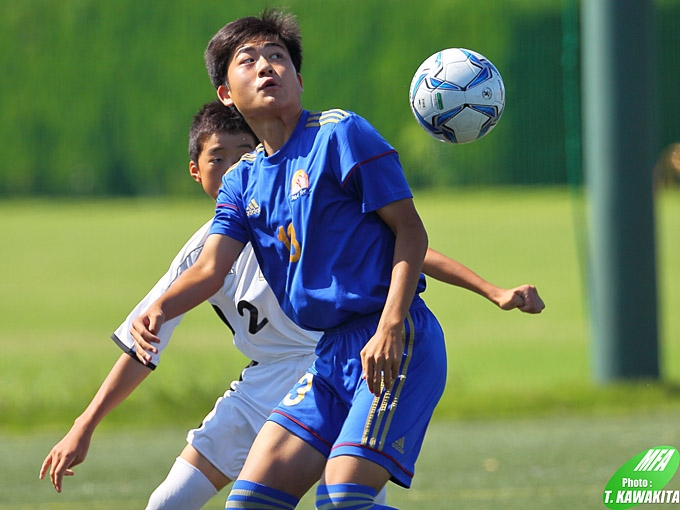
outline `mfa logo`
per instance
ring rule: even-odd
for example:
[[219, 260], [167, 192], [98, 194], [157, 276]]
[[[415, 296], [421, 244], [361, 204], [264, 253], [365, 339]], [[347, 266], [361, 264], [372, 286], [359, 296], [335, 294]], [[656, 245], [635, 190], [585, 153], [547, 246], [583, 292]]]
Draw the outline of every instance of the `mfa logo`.
[[607, 508], [619, 510], [632, 508], [640, 504], [655, 504], [680, 503], [680, 490], [663, 490], [675, 474], [680, 463], [680, 455], [677, 449], [669, 446], [658, 446], [642, 452], [632, 458], [619, 468], [606, 485], [603, 495], [603, 502]]

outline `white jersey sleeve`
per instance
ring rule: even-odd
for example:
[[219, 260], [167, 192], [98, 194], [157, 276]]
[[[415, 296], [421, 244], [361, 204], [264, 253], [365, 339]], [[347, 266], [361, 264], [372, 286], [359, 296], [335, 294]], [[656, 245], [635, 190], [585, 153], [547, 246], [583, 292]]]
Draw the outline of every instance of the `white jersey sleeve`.
[[[112, 339], [125, 351], [135, 357], [134, 341], [130, 333], [132, 326], [132, 321], [148, 309], [151, 304], [163, 295], [180, 274], [194, 264], [200, 253], [207, 238], [212, 220], [210, 220], [199, 229], [187, 242], [173, 260], [168, 270], [163, 276], [129, 314], [125, 320], [112, 335]], [[182, 320], [183, 314], [171, 320], [164, 323], [157, 335], [161, 341], [157, 346], [159, 353], [153, 354], [149, 364], [150, 368], [155, 368], [159, 361], [161, 352], [165, 349], [175, 328]]]
[[[234, 345], [248, 357], [260, 363], [313, 352], [322, 333], [304, 330], [295, 325], [282, 311], [273, 293], [264, 279], [251, 246], [247, 244], [235, 262], [220, 290], [208, 300], [218, 314], [234, 333]], [[132, 321], [142, 313], [171, 286], [181, 273], [193, 265], [197, 259], [208, 236], [212, 219], [194, 234], [175, 257], [166, 273], [132, 311], [114, 333], [111, 338], [126, 352], [135, 357], [134, 342], [130, 333]], [[159, 362], [161, 354], [169, 342], [175, 328], [182, 319], [181, 315], [163, 324], [158, 334], [160, 341], [157, 354], [153, 354], [149, 366], [154, 369]]]

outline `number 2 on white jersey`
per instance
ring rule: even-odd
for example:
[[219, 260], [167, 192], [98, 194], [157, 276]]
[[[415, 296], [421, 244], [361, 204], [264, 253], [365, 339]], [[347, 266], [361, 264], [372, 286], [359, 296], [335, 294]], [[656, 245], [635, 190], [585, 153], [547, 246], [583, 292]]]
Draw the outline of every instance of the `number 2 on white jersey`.
[[245, 300], [240, 300], [237, 306], [237, 310], [239, 314], [243, 317], [245, 317], [244, 312], [247, 309], [249, 313], [249, 326], [248, 330], [251, 335], [258, 333], [269, 321], [266, 317], [259, 321], [259, 311], [257, 307], [251, 303]]

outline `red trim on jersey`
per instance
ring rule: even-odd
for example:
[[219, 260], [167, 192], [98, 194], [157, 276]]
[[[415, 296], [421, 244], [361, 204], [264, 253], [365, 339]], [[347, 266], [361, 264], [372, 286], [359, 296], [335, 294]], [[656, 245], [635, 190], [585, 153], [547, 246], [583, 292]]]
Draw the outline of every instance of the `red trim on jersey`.
[[343, 182], [340, 188], [344, 188], [347, 182], [352, 175], [361, 165], [365, 164], [382, 157], [397, 152], [396, 150], [391, 150], [380, 154], [376, 155], [364, 161], [358, 163], [352, 168]]
[[229, 208], [234, 210], [238, 210], [238, 208], [236, 205], [225, 203], [222, 204], [218, 203], [217, 205], [216, 203], [216, 208]]

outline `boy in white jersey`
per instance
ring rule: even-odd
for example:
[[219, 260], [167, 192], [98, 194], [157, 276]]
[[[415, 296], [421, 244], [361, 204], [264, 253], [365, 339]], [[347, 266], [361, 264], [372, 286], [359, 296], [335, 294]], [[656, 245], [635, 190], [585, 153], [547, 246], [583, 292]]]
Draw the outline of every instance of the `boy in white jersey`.
[[[199, 429], [190, 431], [187, 438], [188, 443], [177, 460], [166, 480], [152, 495], [148, 508], [200, 508], [220, 489], [237, 476], [253, 438], [271, 409], [278, 401], [279, 385], [291, 386], [311, 361], [318, 334], [299, 329], [282, 313], [261, 274], [251, 251], [246, 249], [226, 279], [223, 288], [209, 300], [234, 333], [234, 341], [243, 353], [259, 362], [243, 371], [243, 381], [234, 382]], [[57, 491], [61, 491], [63, 475], [72, 475], [71, 468], [85, 460], [94, 429], [105, 415], [126, 398], [148, 375], [158, 362], [158, 352], [145, 366], [136, 359], [134, 342], [129, 334], [130, 322], [146, 305], [170, 286], [179, 274], [194, 263], [208, 234], [210, 221], [195, 233], [175, 258], [169, 270], [130, 314], [112, 337], [124, 351], [87, 409], [75, 422], [68, 434], [55, 446], [46, 458], [40, 472], [41, 479], [51, 465], [50, 478]], [[215, 199], [223, 173], [244, 154], [256, 148], [257, 139], [237, 111], [215, 101], [204, 106], [195, 116], [189, 135], [190, 175], [201, 184], [207, 194]], [[159, 351], [166, 346], [179, 318], [164, 329]], [[267, 370], [267, 363], [275, 359], [280, 370]]]
[[299, 30], [293, 17], [267, 11], [259, 18], [242, 18], [223, 27], [207, 46], [206, 59], [213, 84], [224, 104], [235, 104], [262, 141], [256, 152], [245, 157], [223, 179], [210, 236], [198, 261], [133, 323], [135, 340], [145, 349], [158, 340], [157, 333], [163, 325], [213, 294], [245, 244], [249, 241], [282, 309], [300, 326], [325, 331], [317, 347], [317, 361], [275, 409], [257, 437], [227, 501], [227, 508], [293, 508], [324, 471], [317, 493], [318, 508], [377, 507], [375, 496], [388, 479], [408, 487], [429, 418], [443, 389], [446, 370], [442, 329], [417, 294], [424, 290], [424, 279], [420, 273], [427, 248], [427, 236], [412, 203], [412, 197], [394, 150], [360, 116], [341, 110], [310, 112], [302, 108], [301, 50]]

